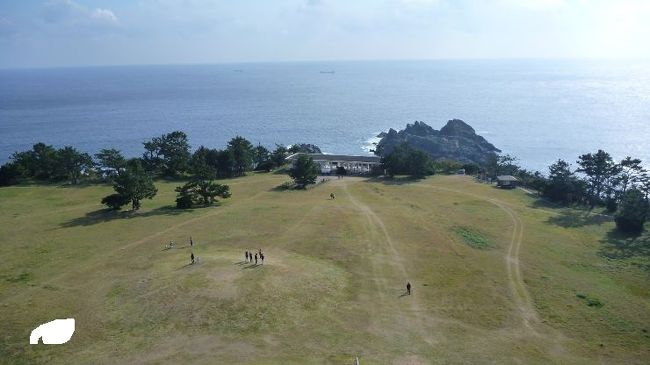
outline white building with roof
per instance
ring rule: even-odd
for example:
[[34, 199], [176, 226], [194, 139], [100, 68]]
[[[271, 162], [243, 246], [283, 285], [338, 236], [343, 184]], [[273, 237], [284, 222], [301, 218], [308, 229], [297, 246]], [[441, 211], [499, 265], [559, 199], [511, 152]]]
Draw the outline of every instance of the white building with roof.
[[[369, 174], [377, 169], [381, 168], [381, 164], [380, 157], [374, 156], [363, 156], [341, 155], [319, 154], [304, 154], [314, 159], [312, 160], [320, 166], [321, 174], [335, 174], [339, 167], [343, 167], [348, 174]], [[285, 158], [293, 163], [301, 153], [296, 153]]]

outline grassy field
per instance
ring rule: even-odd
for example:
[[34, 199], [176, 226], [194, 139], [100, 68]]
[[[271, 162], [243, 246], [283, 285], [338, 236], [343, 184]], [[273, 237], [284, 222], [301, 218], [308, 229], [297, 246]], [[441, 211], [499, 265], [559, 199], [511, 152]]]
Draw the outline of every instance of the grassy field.
[[[611, 218], [576, 210], [548, 207], [519, 190], [504, 191], [458, 176], [441, 176], [415, 182], [353, 179], [332, 180], [307, 191], [279, 191], [274, 188], [288, 178], [266, 173], [229, 181], [234, 196], [215, 207], [185, 211], [173, 209], [175, 183], [158, 182], [159, 194], [136, 214], [105, 212], [98, 201], [112, 190], [107, 186], [71, 187], [31, 186], [0, 188], [0, 319], [0, 364], [350, 364], [357, 355], [362, 364], [595, 364], [646, 364], [650, 362], [650, 238], [646, 236], [633, 240], [613, 235]], [[30, 346], [27, 339], [32, 328], [51, 319], [75, 317], [77, 330], [69, 343], [58, 346]], [[244, 250], [264, 250], [266, 263], [256, 266], [244, 263]], [[193, 237], [200, 264], [189, 265], [189, 236]], [[405, 295], [406, 281], [413, 283], [413, 295]], [[171, 239], [178, 243], [175, 249], [163, 249]]]

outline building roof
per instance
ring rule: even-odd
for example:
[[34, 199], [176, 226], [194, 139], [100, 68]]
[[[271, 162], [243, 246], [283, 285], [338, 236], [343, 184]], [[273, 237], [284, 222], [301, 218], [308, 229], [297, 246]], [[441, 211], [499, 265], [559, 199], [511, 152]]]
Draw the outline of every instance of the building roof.
[[[318, 154], [305, 154], [310, 157], [315, 161], [342, 162], [340, 161], [349, 162], [353, 162], [376, 163], [380, 163], [380, 157], [374, 156], [364, 156], [342, 155]], [[301, 153], [297, 153], [287, 157], [287, 160], [293, 160], [297, 158]]]
[[511, 175], [500, 175], [502, 176], [497, 176], [497, 180], [502, 181], [519, 181], [517, 178]]

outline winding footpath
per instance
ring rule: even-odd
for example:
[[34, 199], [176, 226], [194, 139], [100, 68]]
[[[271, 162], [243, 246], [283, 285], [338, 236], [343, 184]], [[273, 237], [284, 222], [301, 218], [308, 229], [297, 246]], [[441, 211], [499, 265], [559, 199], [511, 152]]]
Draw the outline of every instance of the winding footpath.
[[446, 191], [468, 196], [491, 203], [506, 213], [509, 217], [513, 225], [512, 234], [505, 257], [505, 260], [510, 290], [514, 303], [521, 315], [523, 326], [534, 335], [539, 335], [534, 326], [541, 324], [539, 318], [533, 304], [531, 297], [526, 288], [521, 271], [519, 255], [523, 240], [524, 230], [524, 225], [516, 212], [503, 202], [497, 199], [487, 197], [463, 191], [442, 187], [419, 184], [415, 186]]

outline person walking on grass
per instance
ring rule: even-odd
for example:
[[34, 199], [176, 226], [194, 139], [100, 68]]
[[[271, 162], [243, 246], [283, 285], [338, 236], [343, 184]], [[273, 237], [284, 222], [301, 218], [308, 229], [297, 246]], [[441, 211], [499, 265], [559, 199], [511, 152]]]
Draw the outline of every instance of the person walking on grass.
[[258, 256], [256, 253], [254, 257], [255, 261], [255, 265], [257, 265], [258, 261]]
[[411, 295], [411, 283], [409, 282], [407, 282], [406, 286], [408, 296], [409, 295]]
[[194, 264], [195, 262], [195, 257], [193, 253], [192, 252], [190, 257], [191, 259], [191, 264]]
[[248, 262], [249, 255], [248, 251], [245, 251], [245, 262]]
[[264, 262], [264, 257], [263, 253], [260, 252], [260, 257], [262, 265]]
[[190, 246], [193, 247], [193, 241], [191, 235], [190, 238]]

